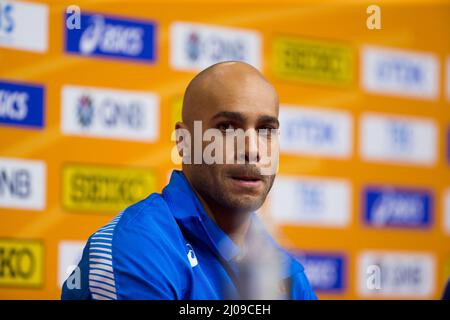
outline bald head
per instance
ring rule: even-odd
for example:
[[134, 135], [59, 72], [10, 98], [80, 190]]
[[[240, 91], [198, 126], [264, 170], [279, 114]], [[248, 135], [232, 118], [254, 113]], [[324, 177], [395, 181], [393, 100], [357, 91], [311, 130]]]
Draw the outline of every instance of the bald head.
[[231, 103], [235, 104], [239, 101], [243, 104], [261, 94], [276, 106], [276, 111], [278, 114], [278, 97], [274, 88], [257, 69], [247, 63], [231, 61], [218, 63], [207, 68], [194, 77], [187, 87], [183, 100], [182, 119], [185, 124], [190, 124], [195, 120], [202, 120], [203, 116], [205, 112], [215, 108], [222, 108]]

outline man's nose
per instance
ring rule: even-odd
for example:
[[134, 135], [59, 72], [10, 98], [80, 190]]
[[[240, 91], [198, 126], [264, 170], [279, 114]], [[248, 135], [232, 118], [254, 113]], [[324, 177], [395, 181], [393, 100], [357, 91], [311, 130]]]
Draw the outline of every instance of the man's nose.
[[256, 163], [260, 161], [260, 158], [258, 146], [258, 135], [255, 129], [252, 129], [247, 131], [247, 133], [245, 137], [245, 162], [248, 163]]

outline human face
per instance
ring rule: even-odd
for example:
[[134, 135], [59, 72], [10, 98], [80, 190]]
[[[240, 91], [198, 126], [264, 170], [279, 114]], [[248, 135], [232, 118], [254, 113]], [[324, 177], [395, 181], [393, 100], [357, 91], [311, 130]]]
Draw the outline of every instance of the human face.
[[[196, 120], [201, 121], [202, 125], [202, 134], [209, 129], [215, 129], [221, 133], [223, 137], [217, 146], [223, 150], [224, 159], [221, 163], [205, 164], [191, 164], [183, 167], [189, 176], [190, 181], [194, 188], [205, 201], [214, 206], [235, 212], [248, 212], [256, 210], [263, 204], [274, 182], [275, 172], [264, 174], [264, 168], [275, 165], [272, 161], [278, 161], [278, 98], [273, 88], [266, 83], [248, 83], [227, 92], [219, 92], [211, 99]], [[245, 133], [244, 145], [239, 145], [233, 133]], [[195, 136], [192, 139], [201, 139], [202, 151], [206, 148], [209, 142]], [[258, 135], [266, 130], [267, 135]], [[190, 127], [189, 132], [195, 132]], [[267, 164], [268, 159], [272, 162]]]

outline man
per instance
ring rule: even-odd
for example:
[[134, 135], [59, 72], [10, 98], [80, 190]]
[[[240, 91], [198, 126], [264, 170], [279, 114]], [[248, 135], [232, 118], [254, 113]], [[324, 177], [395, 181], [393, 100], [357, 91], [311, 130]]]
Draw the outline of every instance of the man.
[[450, 300], [450, 279], [449, 279], [446, 284], [442, 298], [442, 300]]
[[[254, 213], [263, 203], [274, 181], [278, 155], [278, 96], [273, 86], [253, 67], [241, 62], [224, 62], [209, 67], [194, 78], [186, 90], [183, 103], [182, 122], [176, 123], [178, 151], [183, 160], [182, 171], [174, 171], [168, 184], [160, 194], [152, 194], [144, 200], [127, 208], [109, 223], [90, 237], [78, 267], [65, 282], [62, 293], [62, 299], [252, 299], [259, 298], [316, 299], [300, 264], [273, 241]], [[238, 131], [246, 133], [243, 147], [228, 144]], [[207, 153], [208, 140], [216, 140], [214, 152]], [[207, 132], [213, 132], [214, 139], [203, 139]], [[194, 145], [200, 141], [200, 147]]]

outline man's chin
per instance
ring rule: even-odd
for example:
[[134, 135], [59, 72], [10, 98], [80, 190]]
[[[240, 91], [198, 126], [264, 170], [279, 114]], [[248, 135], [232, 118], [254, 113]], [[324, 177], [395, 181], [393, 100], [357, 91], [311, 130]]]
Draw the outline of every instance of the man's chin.
[[246, 213], [255, 211], [259, 209], [262, 205], [264, 201], [262, 200], [260, 195], [257, 196], [245, 194], [241, 194], [239, 195], [232, 195], [231, 199], [230, 200], [231, 207], [233, 207], [234, 211], [239, 212]]

